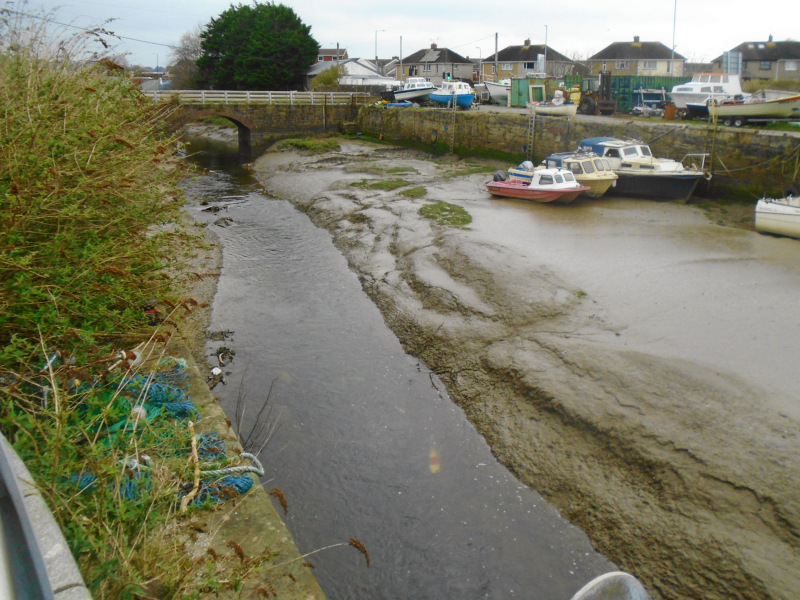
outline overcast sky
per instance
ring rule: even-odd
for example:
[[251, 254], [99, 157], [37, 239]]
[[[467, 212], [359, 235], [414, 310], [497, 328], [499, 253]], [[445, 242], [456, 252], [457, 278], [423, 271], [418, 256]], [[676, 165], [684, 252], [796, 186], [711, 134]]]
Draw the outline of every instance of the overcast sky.
[[[533, 44], [541, 43], [571, 58], [587, 58], [612, 43], [640, 37], [641, 41], [658, 41], [671, 48], [674, 36], [675, 51], [693, 62], [707, 62], [745, 41], [766, 41], [771, 34], [775, 41], [800, 40], [797, 0], [693, 0], [651, 1], [621, 0], [573, 0], [569, 2], [495, 2], [484, 0], [461, 0], [454, 2], [415, 0], [380, 2], [373, 0], [289, 0], [281, 3], [291, 7], [322, 47], [346, 49], [350, 57], [374, 58], [376, 53], [381, 58], [407, 56], [434, 43], [470, 58], [487, 57], [508, 46], [522, 44], [529, 38]], [[128, 63], [162, 67], [169, 62], [171, 47], [177, 44], [182, 34], [208, 22], [232, 5], [248, 3], [217, 0], [29, 0], [29, 8], [57, 9], [56, 21], [82, 27], [101, 24], [105, 19], [116, 19], [106, 27], [118, 36], [116, 51], [128, 54]]]

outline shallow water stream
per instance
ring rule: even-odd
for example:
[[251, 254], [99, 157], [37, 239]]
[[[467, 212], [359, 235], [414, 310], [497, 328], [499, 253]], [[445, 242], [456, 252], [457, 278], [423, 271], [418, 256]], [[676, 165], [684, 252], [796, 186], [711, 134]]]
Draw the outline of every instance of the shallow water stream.
[[[225, 341], [208, 344], [209, 358], [222, 343], [235, 350], [235, 359], [225, 367], [227, 383], [214, 389], [231, 418], [244, 405], [243, 433], [265, 418], [257, 415], [267, 399], [271, 437], [261, 456], [266, 468], [265, 487], [282, 489], [290, 508], [285, 520], [302, 553], [308, 553], [357, 537], [369, 551], [371, 565], [367, 567], [363, 556], [347, 545], [320, 551], [307, 558], [329, 598], [518, 598], [566, 600], [589, 580], [615, 566], [593, 550], [585, 535], [565, 521], [536, 493], [521, 484], [495, 460], [484, 441], [450, 399], [436, 376], [404, 351], [325, 232], [285, 200], [265, 196], [245, 172], [231, 165], [188, 184], [189, 210], [217, 233], [223, 243], [223, 265], [210, 328], [233, 332]], [[217, 213], [203, 212], [202, 199], [221, 209]], [[228, 226], [213, 224], [223, 216], [231, 219]]]

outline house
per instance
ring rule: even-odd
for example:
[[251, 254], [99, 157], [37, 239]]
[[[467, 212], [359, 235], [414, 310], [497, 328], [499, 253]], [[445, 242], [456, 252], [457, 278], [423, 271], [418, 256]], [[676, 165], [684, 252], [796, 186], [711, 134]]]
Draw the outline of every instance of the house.
[[342, 60], [338, 62], [322, 61], [315, 63], [306, 73], [306, 80], [305, 85], [306, 89], [310, 89], [312, 80], [322, 72], [337, 66], [341, 67], [341, 75], [337, 78], [340, 86], [386, 86], [394, 83], [393, 78], [384, 76], [371, 60], [366, 59], [354, 58]]
[[611, 72], [615, 75], [642, 76], [670, 76], [681, 77], [685, 75], [684, 70], [685, 58], [660, 42], [641, 42], [639, 36], [635, 36], [632, 42], [615, 42], [588, 59], [591, 74], [597, 74], [601, 72]]
[[543, 44], [531, 45], [530, 39], [526, 39], [523, 45], [509, 46], [482, 60], [481, 68], [483, 80], [495, 81], [505, 78], [521, 78], [533, 73], [543, 73], [560, 77], [573, 74], [578, 66], [577, 64], [562, 54]]
[[317, 54], [317, 62], [330, 62], [338, 60], [341, 61], [349, 58], [346, 49], [341, 49], [337, 48], [327, 49], [320, 48]]
[[474, 66], [472, 61], [446, 48], [439, 48], [434, 42], [429, 49], [422, 49], [402, 59], [402, 71], [398, 69], [399, 73], [398, 80], [404, 80], [410, 76], [424, 77], [435, 85], [440, 85], [443, 81], [456, 80], [473, 82]]
[[770, 34], [768, 41], [764, 42], [744, 42], [731, 50], [728, 57], [724, 55], [716, 58], [712, 62], [716, 70], [722, 71], [723, 60], [737, 52], [741, 58], [741, 65], [740, 74], [742, 80], [756, 79], [767, 80], [779, 80], [800, 79], [800, 42], [793, 41], [775, 42]]

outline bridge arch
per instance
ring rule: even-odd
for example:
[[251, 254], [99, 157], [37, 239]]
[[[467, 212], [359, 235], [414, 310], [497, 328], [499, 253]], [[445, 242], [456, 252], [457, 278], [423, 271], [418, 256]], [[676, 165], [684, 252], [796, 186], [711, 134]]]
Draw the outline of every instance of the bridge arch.
[[252, 151], [252, 131], [254, 127], [253, 123], [237, 112], [226, 110], [226, 107], [195, 109], [184, 110], [183, 118], [181, 119], [182, 123], [186, 123], [210, 117], [222, 117], [230, 121], [236, 125], [238, 133], [238, 144], [239, 154], [242, 159], [248, 161], [251, 159]]

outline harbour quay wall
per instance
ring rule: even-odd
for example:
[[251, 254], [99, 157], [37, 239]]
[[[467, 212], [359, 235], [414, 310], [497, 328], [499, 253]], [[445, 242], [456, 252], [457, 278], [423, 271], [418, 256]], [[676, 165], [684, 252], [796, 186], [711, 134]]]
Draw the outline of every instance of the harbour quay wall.
[[650, 144], [654, 155], [679, 160], [690, 154], [706, 153], [705, 165], [713, 177], [697, 191], [700, 195], [753, 197], [765, 194], [782, 196], [787, 186], [800, 184], [800, 132], [769, 131], [752, 128], [738, 128], [660, 119], [633, 119], [627, 116], [606, 117], [577, 115], [571, 118], [537, 115], [531, 130], [532, 118], [527, 109], [493, 109], [488, 107], [466, 110], [419, 108], [385, 108], [369, 106], [359, 108], [358, 125], [363, 134], [402, 144], [412, 145], [440, 152], [454, 152], [461, 156], [482, 156], [506, 159], [515, 165], [531, 157], [536, 164], [551, 153], [575, 149], [581, 139], [599, 136], [638, 139]]

